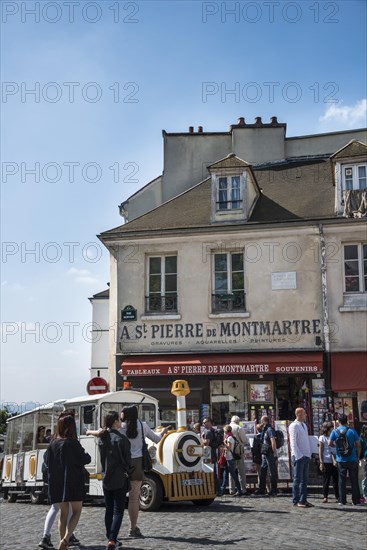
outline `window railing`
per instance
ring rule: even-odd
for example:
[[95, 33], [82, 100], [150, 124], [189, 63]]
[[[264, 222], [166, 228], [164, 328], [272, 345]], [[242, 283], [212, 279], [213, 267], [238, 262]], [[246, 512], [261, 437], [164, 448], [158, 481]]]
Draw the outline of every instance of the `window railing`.
[[232, 311], [245, 311], [245, 291], [235, 291], [231, 294], [227, 294], [221, 293], [212, 294], [212, 312], [215, 313], [225, 312]]
[[161, 295], [152, 294], [145, 297], [145, 307], [147, 313], [177, 313], [177, 294], [173, 293], [170, 293], [163, 296]]

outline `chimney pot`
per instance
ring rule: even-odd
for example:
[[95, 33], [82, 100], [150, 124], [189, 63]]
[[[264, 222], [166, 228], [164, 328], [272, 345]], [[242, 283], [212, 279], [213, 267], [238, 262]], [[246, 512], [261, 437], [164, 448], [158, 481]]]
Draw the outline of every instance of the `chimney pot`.
[[240, 125], [244, 126], [245, 124], [245, 118], [243, 117], [239, 117], [238, 120], [238, 125]]
[[271, 120], [271, 124], [278, 124], [277, 118], [276, 116], [272, 116], [270, 120]]
[[198, 126], [198, 133], [203, 133], [203, 127], [202, 126]]
[[262, 119], [259, 115], [258, 117], [255, 117], [255, 123], [259, 125], [263, 124], [262, 123]]
[[194, 133], [194, 127], [193, 126], [189, 126], [189, 132], [190, 134]]

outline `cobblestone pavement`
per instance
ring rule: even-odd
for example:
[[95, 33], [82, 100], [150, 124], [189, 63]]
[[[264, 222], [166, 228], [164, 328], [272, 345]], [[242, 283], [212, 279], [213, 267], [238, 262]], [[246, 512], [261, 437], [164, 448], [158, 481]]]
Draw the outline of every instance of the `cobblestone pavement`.
[[[124, 549], [155, 550], [185, 550], [212, 549], [219, 550], [228, 546], [240, 549], [260, 550], [265, 549], [320, 550], [332, 548], [347, 550], [360, 550], [366, 548], [367, 534], [367, 505], [339, 507], [331, 498], [331, 503], [323, 504], [319, 495], [310, 495], [309, 500], [316, 507], [308, 509], [294, 508], [289, 494], [276, 497], [268, 497], [258, 498], [249, 496], [238, 498], [227, 496], [217, 499], [210, 507], [196, 507], [190, 502], [177, 504], [165, 503], [158, 513], [140, 513], [138, 525], [146, 537], [142, 539], [127, 539], [128, 517], [126, 510], [120, 534]], [[0, 547], [4, 550], [11, 550], [15, 548], [24, 548], [28, 550], [37, 550], [37, 545], [42, 535], [43, 523], [48, 509], [48, 505], [33, 505], [26, 501], [13, 503], [2, 501], [0, 505], [1, 534]], [[104, 517], [104, 506], [88, 503], [84, 508], [76, 533], [83, 544], [81, 548], [92, 550], [103, 550], [105, 546], [103, 525]], [[56, 523], [52, 532], [52, 539], [56, 548], [58, 539]]]

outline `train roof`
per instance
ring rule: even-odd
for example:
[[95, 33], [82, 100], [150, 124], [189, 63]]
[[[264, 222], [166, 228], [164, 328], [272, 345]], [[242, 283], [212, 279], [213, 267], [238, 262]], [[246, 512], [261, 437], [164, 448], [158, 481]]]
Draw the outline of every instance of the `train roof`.
[[124, 401], [129, 397], [128, 401], [133, 402], [134, 400], [133, 398], [137, 396], [141, 397], [139, 402], [143, 402], [148, 399], [151, 402], [158, 403], [157, 399], [149, 395], [139, 391], [129, 390], [122, 390], [120, 391], [103, 393], [72, 398], [65, 400], [64, 405], [66, 407], [73, 404], [82, 403], [86, 403], [95, 401], [104, 398], [108, 401], [115, 401], [115, 399], [119, 400]]

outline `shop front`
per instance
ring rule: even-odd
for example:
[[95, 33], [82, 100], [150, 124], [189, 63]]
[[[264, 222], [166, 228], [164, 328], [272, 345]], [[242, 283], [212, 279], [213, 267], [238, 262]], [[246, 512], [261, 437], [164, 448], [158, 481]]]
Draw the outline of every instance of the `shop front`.
[[347, 415], [350, 424], [359, 430], [361, 423], [367, 423], [367, 352], [341, 352], [331, 354], [331, 385], [333, 392], [332, 412], [335, 417], [342, 413]]
[[202, 421], [203, 416], [211, 415], [215, 425], [226, 424], [235, 413], [241, 420], [258, 422], [263, 414], [267, 414], [273, 420], [294, 420], [294, 408], [301, 406], [306, 409], [309, 419], [310, 433], [318, 433], [319, 426], [325, 418], [327, 407], [323, 366], [323, 356], [321, 352], [309, 352], [285, 353], [258, 353], [155, 355], [132, 355], [123, 357], [119, 372], [123, 380], [128, 381], [134, 389], [139, 389], [159, 399], [162, 419], [166, 423], [175, 421], [175, 405], [169, 390], [173, 381], [182, 378], [188, 381], [191, 392], [187, 397], [187, 425]]

